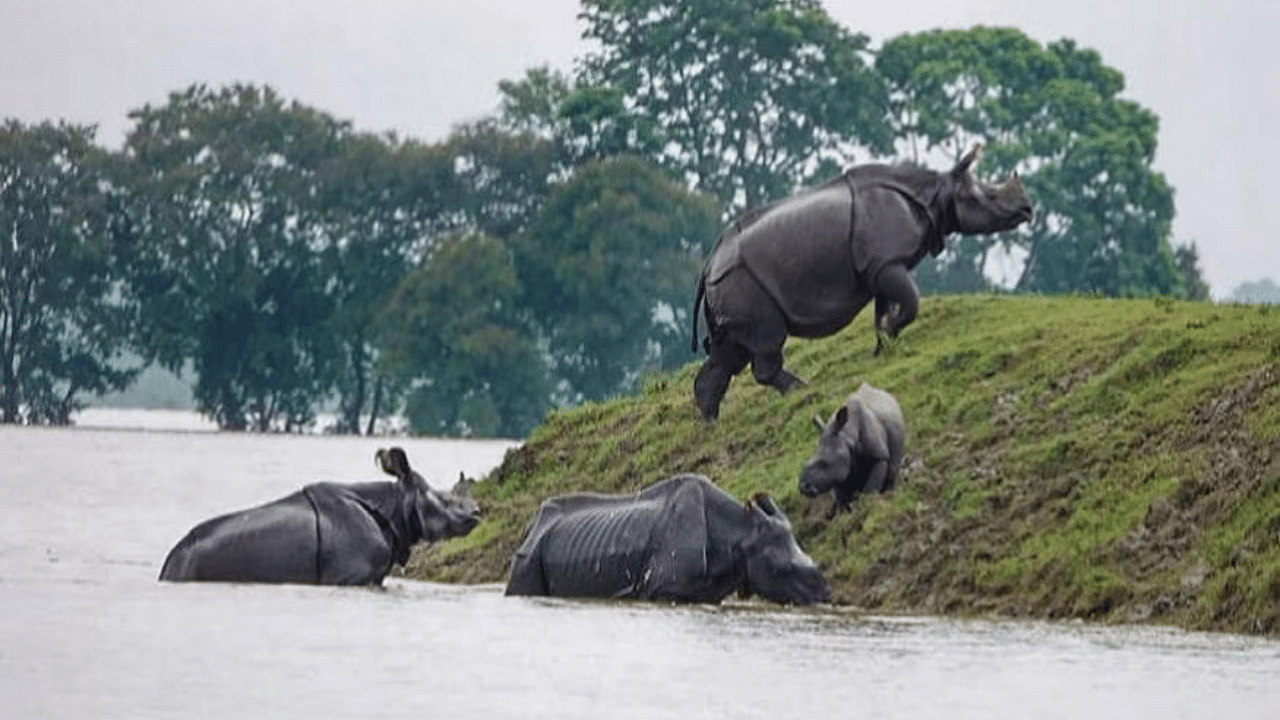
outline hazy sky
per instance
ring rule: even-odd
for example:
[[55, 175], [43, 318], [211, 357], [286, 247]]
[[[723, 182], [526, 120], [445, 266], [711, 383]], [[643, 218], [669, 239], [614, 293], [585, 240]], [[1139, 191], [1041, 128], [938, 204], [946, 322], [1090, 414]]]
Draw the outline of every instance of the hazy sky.
[[[520, 77], [527, 68], [544, 64], [567, 70], [582, 51], [577, 0], [0, 0], [0, 116], [35, 122], [52, 118], [99, 125], [99, 141], [117, 148], [129, 126], [128, 110], [164, 103], [168, 93], [200, 81], [216, 86], [236, 81], [270, 84], [285, 96], [353, 121], [360, 130], [389, 130], [430, 141], [442, 139], [453, 124], [490, 113], [497, 103], [496, 82]], [[1280, 280], [1280, 212], [1267, 212], [1266, 181], [1280, 166], [1280, 66], [1272, 42], [1280, 25], [1280, 3], [1269, 0], [1164, 0], [911, 0], [875, 3], [864, 0], [826, 0], [824, 7], [844, 27], [869, 34], [875, 44], [900, 33], [983, 24], [1017, 27], [1042, 44], [1065, 36], [1097, 51], [1127, 78], [1125, 96], [1155, 111], [1162, 120], [1156, 164], [1177, 190], [1174, 243], [1196, 240], [1214, 296], [1223, 296], [1241, 282], [1268, 276]]]

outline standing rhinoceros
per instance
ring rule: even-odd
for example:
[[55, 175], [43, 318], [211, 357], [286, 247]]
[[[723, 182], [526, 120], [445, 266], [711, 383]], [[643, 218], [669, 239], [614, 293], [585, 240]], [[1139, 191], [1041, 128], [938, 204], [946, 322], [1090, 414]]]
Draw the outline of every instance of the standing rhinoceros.
[[878, 492], [890, 490], [896, 483], [903, 452], [905, 425], [898, 402], [890, 393], [863, 383], [835, 412], [829, 422], [825, 423], [816, 415], [812, 418], [820, 433], [817, 449], [801, 471], [798, 488], [804, 496], [815, 497], [834, 488], [834, 501], [828, 513], [830, 519], [840, 510], [848, 508], [852, 498], [860, 492]]
[[197, 525], [169, 552], [158, 579], [169, 581], [211, 581], [353, 585], [380, 584], [394, 564], [404, 564], [414, 543], [468, 534], [479, 522], [478, 506], [470, 496], [469, 481], [462, 479], [447, 495], [432, 488], [410, 465], [402, 448], [379, 449], [374, 457], [383, 470], [398, 481], [345, 484], [323, 482], [307, 485], [297, 492], [261, 506], [213, 518]]
[[802, 381], [783, 369], [782, 347], [788, 335], [813, 339], [832, 335], [846, 326], [874, 298], [879, 353], [881, 330], [893, 338], [916, 317], [919, 297], [910, 272], [927, 253], [938, 254], [943, 250], [943, 238], [953, 233], [985, 234], [1012, 229], [1032, 217], [1031, 202], [1017, 175], [998, 186], [977, 181], [970, 170], [982, 154], [980, 144], [945, 174], [914, 165], [865, 165], [852, 168], [836, 178], [783, 201], [746, 212], [722, 233], [702, 270], [693, 311], [693, 348], [696, 353], [698, 307], [702, 303], [710, 334], [703, 344], [709, 356], [695, 378], [694, 396], [704, 418], [714, 419], [732, 378], [751, 363], [755, 380], [784, 392]]
[[685, 602], [718, 602], [736, 589], [744, 597], [755, 594], [778, 603], [810, 604], [827, 600], [830, 592], [818, 566], [798, 547], [788, 520], [767, 495], [757, 495], [745, 504], [738, 502], [700, 474], [681, 474], [662, 480], [633, 495], [572, 494], [545, 500], [513, 560], [506, 595], [633, 598]]

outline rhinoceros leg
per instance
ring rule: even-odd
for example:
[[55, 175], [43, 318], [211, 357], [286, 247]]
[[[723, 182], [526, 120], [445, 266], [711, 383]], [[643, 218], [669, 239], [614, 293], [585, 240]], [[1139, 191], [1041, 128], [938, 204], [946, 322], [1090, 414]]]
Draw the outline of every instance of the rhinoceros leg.
[[718, 417], [720, 404], [727, 391], [732, 377], [743, 370], [751, 359], [746, 350], [736, 343], [720, 338], [719, 340], [713, 339], [709, 345], [709, 356], [698, 372], [694, 382], [695, 399], [705, 420], [713, 420]]
[[826, 519], [833, 519], [840, 511], [849, 509], [852, 499], [858, 492], [853, 488], [850, 482], [846, 481], [837, 484], [833, 486], [833, 501], [826, 514]]
[[754, 379], [760, 384], [774, 386], [779, 392], [784, 393], [797, 386], [804, 385], [804, 381], [784, 369], [784, 365], [782, 349], [787, 337], [787, 328], [785, 319], [780, 311], [775, 310], [769, 317], [761, 318], [754, 324], [744, 345], [750, 355]]
[[901, 264], [892, 264], [884, 267], [880, 272], [876, 282], [875, 322], [877, 333], [877, 346], [874, 354], [879, 355], [883, 348], [883, 340], [879, 333], [883, 330], [890, 338], [896, 338], [901, 330], [914, 320], [918, 311], [919, 293], [909, 271]]

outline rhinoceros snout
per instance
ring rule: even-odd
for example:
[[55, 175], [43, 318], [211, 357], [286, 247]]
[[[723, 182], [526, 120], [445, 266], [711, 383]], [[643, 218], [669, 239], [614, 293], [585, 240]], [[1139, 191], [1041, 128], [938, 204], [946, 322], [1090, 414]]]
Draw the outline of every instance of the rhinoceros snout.
[[801, 476], [798, 483], [798, 490], [805, 496], [811, 498], [819, 496], [825, 490], [818, 485], [806, 470]]

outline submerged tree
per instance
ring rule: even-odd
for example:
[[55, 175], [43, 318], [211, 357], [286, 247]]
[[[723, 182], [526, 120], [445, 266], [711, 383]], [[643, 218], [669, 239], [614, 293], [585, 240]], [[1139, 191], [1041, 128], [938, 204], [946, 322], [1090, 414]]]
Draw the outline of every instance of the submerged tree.
[[111, 206], [114, 188], [109, 155], [94, 144], [92, 127], [46, 123], [30, 126], [9, 119], [0, 126], [0, 422], [66, 424], [81, 405], [78, 395], [124, 389], [140, 369], [122, 367], [122, 352], [127, 349], [134, 309], [113, 245]]
[[693, 194], [648, 162], [628, 155], [586, 164], [552, 192], [531, 232], [517, 241], [519, 272], [528, 306], [543, 333], [556, 377], [568, 383], [566, 401], [599, 400], [632, 388], [645, 371], [672, 368], [686, 362], [690, 306], [703, 252], [713, 239], [718, 226], [717, 207], [708, 197]]
[[398, 285], [380, 319], [386, 349], [384, 360], [386, 372], [408, 388], [405, 413], [414, 432], [436, 435], [522, 437], [539, 422], [550, 404], [547, 371], [535, 339], [520, 311], [521, 290], [511, 253], [503, 242], [484, 234], [469, 234], [439, 242], [427, 259]]
[[323, 212], [318, 206], [320, 169], [340, 151], [349, 126], [311, 108], [284, 101], [268, 88], [239, 85], [214, 91], [200, 85], [172, 94], [164, 107], [147, 107], [130, 114], [135, 123], [123, 151], [132, 168], [135, 193], [130, 202], [130, 232], [135, 236], [133, 277], [145, 300], [145, 351], [173, 371], [190, 361], [198, 378], [194, 393], [197, 407], [225, 429], [294, 430], [313, 422], [316, 407], [332, 386], [340, 350], [328, 324], [334, 308], [318, 250], [326, 242]]
[[339, 413], [333, 431], [359, 435], [363, 418], [365, 433], [372, 433], [379, 418], [393, 412], [399, 398], [399, 387], [381, 368], [382, 342], [375, 323], [391, 295], [441, 230], [442, 196], [452, 192], [452, 157], [438, 148], [379, 135], [359, 134], [344, 139], [340, 154], [326, 164], [320, 184], [324, 237], [319, 249], [327, 296], [334, 306], [327, 326], [340, 350], [334, 384]]

